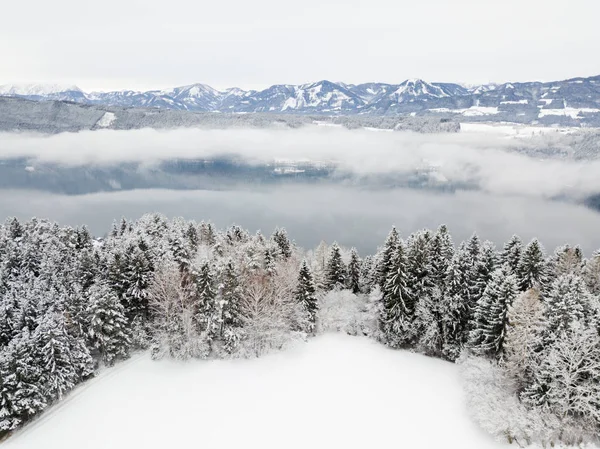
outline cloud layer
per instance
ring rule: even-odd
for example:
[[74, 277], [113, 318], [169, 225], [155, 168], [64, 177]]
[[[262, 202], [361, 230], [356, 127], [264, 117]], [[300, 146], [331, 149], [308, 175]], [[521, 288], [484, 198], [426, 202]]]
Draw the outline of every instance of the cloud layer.
[[21, 134], [0, 134], [0, 158], [25, 157], [32, 160], [32, 164], [47, 162], [78, 166], [94, 164], [109, 165], [127, 162], [140, 162], [144, 165], [151, 165], [161, 160], [176, 158], [209, 158], [225, 155], [235, 155], [250, 163], [267, 163], [276, 160], [302, 160], [334, 162], [340, 170], [349, 171], [358, 175], [389, 175], [405, 173], [426, 167], [434, 167], [438, 179], [445, 179], [453, 183], [466, 183], [478, 185], [486, 193], [551, 197], [564, 195], [579, 197], [600, 192], [600, 161], [578, 161], [558, 158], [541, 160], [513, 151], [518, 148], [536, 145], [536, 141], [521, 138], [517, 139], [490, 133], [420, 134], [405, 132], [379, 132], [367, 130], [350, 130], [334, 127], [311, 126], [298, 129], [237, 129], [215, 130], [187, 129], [160, 131], [149, 129], [126, 131], [90, 131], [49, 136]]

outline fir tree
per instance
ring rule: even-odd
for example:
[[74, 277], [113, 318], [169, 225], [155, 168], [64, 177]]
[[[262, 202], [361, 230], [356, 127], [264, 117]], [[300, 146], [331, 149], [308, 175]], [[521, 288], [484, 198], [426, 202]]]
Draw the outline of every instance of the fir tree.
[[452, 239], [445, 225], [441, 225], [434, 235], [431, 241], [429, 251], [429, 270], [432, 281], [437, 288], [443, 293], [445, 280], [448, 267], [449, 266], [454, 254], [454, 247]]
[[384, 340], [389, 346], [396, 348], [412, 343], [414, 336], [413, 322], [415, 309], [415, 299], [408, 287], [408, 279], [407, 260], [403, 243], [399, 242], [393, 255], [391, 262], [390, 269], [383, 293], [383, 307], [381, 319], [381, 328]]
[[271, 238], [277, 245], [279, 249], [281, 256], [285, 259], [291, 258], [292, 253], [292, 244], [288, 238], [286, 230], [282, 228], [280, 229], [276, 229]]
[[471, 297], [473, 282], [473, 268], [471, 264], [471, 258], [467, 252], [464, 245], [461, 245], [452, 260], [447, 270], [445, 286], [440, 308], [442, 319], [443, 341], [442, 355], [449, 360], [455, 360], [459, 355], [467, 339], [469, 322], [472, 310]]
[[524, 249], [523, 248], [523, 244], [519, 236], [513, 235], [509, 241], [504, 245], [502, 252], [500, 256], [500, 263], [506, 266], [510, 272], [510, 274], [518, 275], [519, 266]]
[[216, 299], [216, 292], [214, 288], [214, 281], [212, 272], [209, 264], [206, 260], [202, 265], [198, 274], [197, 279], [198, 302], [195, 313], [196, 321], [198, 324], [200, 332], [205, 334], [208, 341], [212, 342], [218, 335], [220, 324], [220, 318], [218, 314], [218, 309]]
[[317, 313], [319, 308], [316, 295], [316, 291], [311, 270], [305, 260], [304, 260], [301, 265], [298, 277], [298, 281], [295, 293], [296, 300], [302, 307], [305, 312], [307, 319], [307, 332], [314, 332], [315, 329]]
[[116, 295], [112, 292], [108, 286], [102, 283], [98, 283], [91, 287], [87, 293], [88, 301], [88, 308], [87, 313], [89, 322], [88, 327], [88, 337], [92, 346], [98, 351], [103, 361], [109, 366], [113, 364], [116, 359], [126, 359], [129, 355], [129, 350], [131, 343], [131, 330], [126, 319], [124, 308]]
[[429, 231], [420, 231], [410, 236], [407, 247], [407, 270], [408, 274], [407, 279], [409, 289], [413, 295], [414, 301], [418, 302], [423, 297], [431, 294], [434, 285], [430, 270], [430, 251], [431, 236]]
[[350, 260], [348, 266], [347, 288], [351, 290], [355, 294], [359, 293], [360, 289], [361, 262], [361, 261], [355, 248], [351, 248]]
[[515, 275], [509, 275], [508, 268], [495, 270], [484, 292], [475, 307], [469, 340], [469, 346], [476, 354], [488, 356], [494, 358], [499, 358], [502, 354], [506, 330], [508, 309], [516, 298], [518, 289]]
[[329, 259], [327, 260], [325, 284], [328, 290], [341, 289], [345, 287], [347, 275], [346, 269], [342, 260], [341, 251], [337, 243], [335, 241], [331, 247]]
[[221, 282], [219, 294], [219, 300], [221, 316], [220, 319], [220, 336], [223, 342], [225, 351], [230, 354], [234, 351], [242, 337], [243, 328], [243, 319], [241, 305], [241, 289], [237, 273], [232, 261], [228, 260], [221, 275]]
[[383, 247], [378, 256], [378, 283], [383, 292], [388, 275], [391, 270], [392, 259], [399, 242], [399, 235], [395, 227], [393, 227], [389, 234]]
[[537, 239], [534, 239], [528, 244], [523, 253], [517, 272], [519, 287], [521, 291], [525, 291], [534, 288], [540, 289], [545, 287], [547, 283], [546, 261], [545, 260], [544, 249]]

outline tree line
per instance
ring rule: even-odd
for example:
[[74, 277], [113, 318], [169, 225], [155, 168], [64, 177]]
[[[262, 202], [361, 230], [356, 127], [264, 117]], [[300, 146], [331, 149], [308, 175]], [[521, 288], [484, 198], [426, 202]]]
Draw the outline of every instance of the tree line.
[[[535, 410], [562, 423], [562, 429], [581, 429], [551, 435], [547, 441], [575, 439], [600, 429], [600, 302], [600, 253], [586, 260], [578, 247], [562, 246], [548, 257], [537, 239], [525, 244], [515, 235], [499, 250], [476, 235], [456, 247], [446, 226], [416, 232], [404, 239], [394, 227], [376, 254], [361, 258], [356, 250], [322, 243], [315, 250], [305, 251], [295, 245], [282, 228], [268, 237], [233, 226], [221, 231], [209, 223], [172, 219], [154, 213], [135, 221], [120, 220], [103, 239], [94, 238], [85, 227], [71, 228], [36, 219], [24, 222], [12, 218], [0, 226], [0, 430], [5, 435], [27, 422], [104, 367], [110, 366], [139, 350], [149, 350], [154, 358], [197, 359], [259, 356], [271, 350], [279, 350], [318, 333], [334, 330], [372, 337], [393, 348], [402, 348], [453, 361], [474, 358], [492, 363], [506, 381], [503, 390], [529, 410]], [[507, 427], [505, 436], [516, 439], [516, 433]], [[530, 432], [525, 438], [544, 439]]]

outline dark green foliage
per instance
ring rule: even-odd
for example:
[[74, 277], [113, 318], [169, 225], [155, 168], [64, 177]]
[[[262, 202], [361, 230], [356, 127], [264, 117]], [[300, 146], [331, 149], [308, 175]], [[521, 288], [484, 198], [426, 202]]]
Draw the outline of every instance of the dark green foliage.
[[329, 258], [325, 270], [325, 286], [327, 290], [342, 289], [346, 286], [347, 271], [342, 259], [340, 248], [336, 242], [334, 242], [331, 247]]

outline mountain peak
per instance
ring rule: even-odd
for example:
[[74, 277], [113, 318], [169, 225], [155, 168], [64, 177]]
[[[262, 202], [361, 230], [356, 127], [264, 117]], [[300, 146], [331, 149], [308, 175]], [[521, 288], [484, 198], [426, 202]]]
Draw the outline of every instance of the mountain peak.
[[43, 83], [20, 83], [16, 84], [8, 84], [0, 86], [0, 95], [36, 96], [43, 96], [66, 92], [77, 92], [82, 93], [81, 89], [74, 85]]

